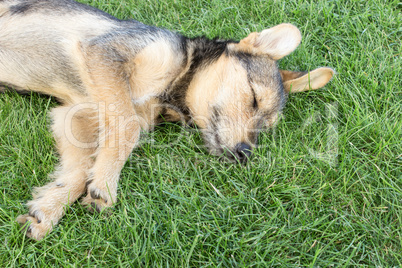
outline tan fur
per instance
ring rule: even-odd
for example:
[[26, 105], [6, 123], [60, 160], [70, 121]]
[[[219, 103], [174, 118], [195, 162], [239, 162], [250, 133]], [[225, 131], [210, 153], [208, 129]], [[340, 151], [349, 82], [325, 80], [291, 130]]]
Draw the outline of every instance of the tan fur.
[[258, 33], [253, 32], [243, 39], [237, 44], [233, 45], [233, 49], [243, 51], [251, 54], [258, 55], [268, 55], [274, 60], [278, 60], [291, 53], [300, 43], [301, 39], [301, 35], [299, 30], [293, 25], [284, 23]]
[[[236, 74], [232, 65], [228, 64], [229, 58], [223, 56], [213, 64], [207, 68], [197, 73], [190, 84], [187, 93], [186, 102], [193, 113], [199, 115], [195, 122], [202, 128], [206, 127], [206, 121], [209, 117], [210, 108], [209, 104], [216, 98], [219, 90], [221, 90], [220, 85], [228, 83], [232, 83], [233, 79]], [[231, 77], [226, 78], [223, 72], [227, 72]], [[203, 102], [198, 101], [202, 98]], [[225, 69], [227, 65], [229, 69]], [[226, 81], [222, 81], [223, 78]]]
[[88, 125], [87, 118], [93, 116], [87, 113], [83, 109], [81, 113], [77, 113], [68, 122], [72, 124], [68, 126], [64, 126], [66, 115], [72, 107], [66, 106], [53, 109], [51, 113], [54, 122], [53, 131], [57, 144], [58, 151], [61, 158], [59, 166], [53, 176], [56, 180], [40, 188], [36, 188], [33, 195], [34, 200], [28, 202], [28, 206], [32, 214], [21, 215], [17, 219], [22, 225], [29, 221], [30, 225], [27, 229], [27, 235], [37, 240], [42, 238], [46, 233], [51, 231], [64, 214], [69, 205], [76, 201], [85, 191], [85, 185], [88, 174], [88, 170], [94, 165], [91, 156], [95, 152], [94, 148], [88, 148], [84, 149], [76, 146], [71, 146], [71, 139], [67, 139], [64, 130], [71, 128], [71, 132], [80, 142], [91, 143], [96, 140], [96, 125]]
[[[86, 12], [80, 4], [71, 9], [73, 2], [36, 0], [32, 1], [0, 0], [0, 85], [13, 86], [18, 90], [25, 89], [54, 96], [62, 102], [61, 106], [51, 111], [52, 127], [60, 159], [59, 165], [53, 175], [54, 181], [35, 190], [32, 201], [28, 202], [29, 214], [18, 216], [17, 221], [26, 227], [27, 235], [38, 240], [53, 229], [70, 205], [83, 195], [82, 203], [91, 210], [101, 211], [112, 206], [117, 201], [117, 188], [121, 170], [134, 147], [138, 145], [140, 132], [151, 130], [160, 120], [161, 112], [167, 121], [193, 121], [203, 132], [210, 153], [237, 157], [245, 156], [256, 145], [258, 133], [263, 126], [273, 126], [280, 116], [281, 110], [286, 98], [283, 92], [298, 92], [322, 87], [332, 78], [333, 70], [329, 68], [319, 68], [307, 74], [279, 70], [275, 61], [291, 53], [300, 43], [301, 33], [294, 25], [282, 24], [258, 33], [252, 33], [238, 43], [228, 42], [222, 50], [222, 43], [212, 41], [183, 39], [166, 31], [133, 22], [121, 22], [93, 10]], [[201, 51], [208, 52], [207, 45], [221, 53], [217, 57], [210, 50], [203, 62]], [[21, 4], [30, 4], [13, 13], [9, 10]], [[47, 4], [54, 5], [55, 13], [46, 9]], [[250, 148], [239, 152], [239, 145], [246, 145]]]
[[[247, 141], [247, 133], [242, 131], [234, 132], [229, 133], [231, 129], [247, 129], [245, 126], [254, 114], [250, 111], [244, 112], [245, 101], [250, 99], [250, 90], [244, 91], [244, 88], [247, 88], [247, 72], [240, 64], [227, 56], [223, 55], [217, 62], [206, 69], [198, 73], [195, 77], [189, 88], [186, 100], [194, 114], [198, 115], [194, 120], [201, 128], [205, 128], [210, 119], [210, 114], [212, 103], [216, 103], [218, 107], [229, 98], [231, 101], [230, 105], [227, 105], [222, 113], [225, 118], [225, 123], [218, 129], [225, 138], [223, 142], [228, 148], [235, 145], [236, 141]], [[198, 101], [203, 98], [202, 102]]]
[[[0, 38], [1, 41], [0, 46], [8, 55], [3, 55], [8, 58], [8, 67], [0, 72], [0, 81], [6, 80], [11, 84], [17, 87], [34, 91], [54, 96], [69, 103], [75, 103], [82, 100], [82, 96], [77, 92], [72, 91], [69, 84], [59, 80], [49, 81], [33, 80], [28, 74], [28, 70], [24, 72], [25, 68], [34, 68], [34, 66], [41, 66], [44, 71], [50, 71], [45, 57], [40, 51], [46, 48], [32, 42], [32, 47], [29, 48], [31, 41], [22, 39], [24, 29], [10, 19], [8, 23], [3, 23], [0, 25], [1, 29]], [[82, 39], [84, 33], [94, 36], [102, 34], [111, 27], [110, 23], [106, 21], [97, 24], [95, 18], [78, 16], [70, 18], [68, 25], [63, 21], [54, 19], [55, 14], [49, 14], [46, 18], [48, 31], [59, 32], [67, 32], [62, 43], [65, 49], [70, 52], [72, 57], [70, 58], [75, 65], [84, 67], [80, 53], [78, 40]], [[24, 22], [28, 25], [31, 32], [37, 33], [39, 40], [43, 27], [44, 19], [35, 13], [24, 16]], [[16, 56], [18, 51], [28, 51], [29, 49], [33, 50], [28, 54], [17, 54], [25, 56]], [[8, 42], [13, 35], [20, 42]], [[69, 30], [65, 31], [67, 25]], [[82, 69], [79, 73], [83, 74]], [[0, 49], [0, 57], [2, 56]]]
[[332, 77], [334, 73], [333, 69], [325, 67], [321, 68], [318, 68], [306, 74], [299, 72], [281, 71], [282, 78], [284, 83], [283, 83], [285, 90], [289, 93], [294, 93], [317, 89], [322, 87], [329, 82]]
[[172, 47], [165, 41], [161, 40], [161, 41], [153, 43], [145, 48], [136, 56], [132, 65], [131, 87], [137, 89], [132, 92], [132, 98], [135, 100], [134, 105], [147, 102], [150, 98], [155, 97], [161, 94], [163, 90], [167, 88], [168, 84], [172, 82], [172, 78], [177, 77], [181, 70], [180, 68], [183, 58], [179, 56], [174, 52]]

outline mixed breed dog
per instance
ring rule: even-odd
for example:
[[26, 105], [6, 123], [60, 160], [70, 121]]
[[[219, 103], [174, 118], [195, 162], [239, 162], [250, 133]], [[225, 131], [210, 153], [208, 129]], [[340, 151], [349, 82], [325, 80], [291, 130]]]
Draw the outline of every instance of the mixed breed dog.
[[150, 131], [155, 125], [164, 121], [182, 121], [194, 123], [201, 131], [209, 152], [215, 155], [223, 155], [232, 161], [246, 162], [257, 142], [258, 133], [265, 128], [272, 127], [279, 118], [289, 93], [321, 88], [332, 78], [334, 71], [330, 68], [318, 68], [308, 73], [278, 70], [277, 61], [295, 50], [301, 41], [300, 31], [292, 24], [281, 24], [258, 33], [254, 32], [238, 42], [218, 39], [211, 40], [203, 37], [188, 38], [168, 30], [146, 25], [134, 20], [120, 20], [95, 8], [69, 0], [0, 0], [0, 92], [11, 89], [21, 92], [32, 91], [56, 97], [62, 105], [51, 110], [52, 128], [61, 162], [53, 175], [54, 181], [34, 191], [33, 200], [28, 202], [29, 213], [17, 218], [30, 238], [40, 240], [57, 224], [64, 214], [66, 207], [85, 194], [82, 202], [91, 210], [101, 211], [116, 203], [117, 186], [121, 170], [133, 148], [137, 145], [141, 131]]

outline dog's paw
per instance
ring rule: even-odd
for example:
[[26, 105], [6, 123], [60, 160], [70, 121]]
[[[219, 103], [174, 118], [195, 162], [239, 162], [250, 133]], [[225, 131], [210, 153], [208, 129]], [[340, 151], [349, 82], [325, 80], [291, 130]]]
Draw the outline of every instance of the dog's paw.
[[81, 204], [87, 207], [90, 212], [96, 212], [101, 213], [99, 212], [110, 214], [110, 209], [113, 205], [114, 203], [113, 199], [110, 194], [106, 191], [100, 189], [91, 184], [88, 188], [88, 192], [87, 196], [82, 199]]
[[81, 204], [86, 207], [87, 207], [88, 211], [89, 211], [92, 213], [96, 212], [100, 213], [100, 212], [108, 214], [111, 212], [109, 211], [111, 206], [109, 205], [102, 199], [101, 198], [97, 199], [92, 198], [90, 195], [88, 195], [82, 199]]
[[29, 237], [37, 241], [42, 239], [46, 234], [50, 232], [52, 228], [51, 223], [50, 225], [45, 223], [45, 222], [40, 220], [35, 217], [28, 214], [24, 214], [26, 215], [21, 215], [17, 217], [16, 221], [22, 226], [21, 230]]

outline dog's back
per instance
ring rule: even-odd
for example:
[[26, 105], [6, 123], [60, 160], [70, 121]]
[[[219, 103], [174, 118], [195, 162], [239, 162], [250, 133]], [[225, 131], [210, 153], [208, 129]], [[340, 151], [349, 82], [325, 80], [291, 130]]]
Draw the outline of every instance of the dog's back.
[[[55, 96], [63, 100], [69, 101], [85, 94], [79, 69], [80, 53], [80, 43], [108, 32], [114, 25], [113, 18], [99, 11], [95, 12], [90, 8], [71, 1], [53, 1], [49, 0], [31, 1], [13, 1], [0, 1], [0, 82], [15, 89], [27, 89]], [[47, 16], [37, 16], [42, 13]], [[65, 24], [67, 16], [69, 23]]]
[[[83, 99], [87, 93], [85, 83], [87, 73], [83, 48], [96, 44], [111, 42], [111, 39], [116, 39], [116, 35], [125, 36], [129, 35], [132, 43], [131, 48], [138, 51], [151, 41], [161, 35], [170, 33], [163, 30], [134, 21], [121, 21], [97, 9], [69, 0], [32, 0], [28, 1], [12, 0], [0, 1], [0, 87], [11, 87], [17, 90], [29, 90], [55, 96], [65, 102], [73, 103]], [[120, 44], [125, 41], [119, 40]]]

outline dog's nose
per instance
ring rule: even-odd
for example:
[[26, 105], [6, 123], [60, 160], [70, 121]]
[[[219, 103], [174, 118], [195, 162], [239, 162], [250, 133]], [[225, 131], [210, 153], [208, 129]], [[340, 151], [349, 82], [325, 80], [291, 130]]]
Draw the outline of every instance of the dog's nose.
[[250, 150], [252, 150], [250, 145], [242, 142], [243, 143], [238, 143], [235, 148], [235, 155], [240, 162], [246, 162], [251, 155], [252, 151]]

